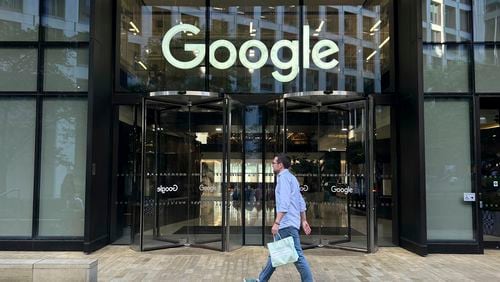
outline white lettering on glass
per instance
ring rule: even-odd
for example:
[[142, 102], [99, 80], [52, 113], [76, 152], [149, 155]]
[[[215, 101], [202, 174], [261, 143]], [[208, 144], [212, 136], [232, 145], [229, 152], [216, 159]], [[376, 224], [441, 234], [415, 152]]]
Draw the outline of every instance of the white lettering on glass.
[[[279, 69], [283, 70], [289, 70], [288, 75], [278, 71], [272, 72], [273, 77], [280, 82], [289, 82], [296, 78], [299, 71], [299, 40], [278, 40], [271, 48], [270, 55], [266, 46], [262, 41], [253, 39], [242, 43], [239, 52], [231, 41], [221, 39], [214, 42], [209, 47], [209, 61], [212, 66], [218, 69], [227, 69], [234, 65], [238, 56], [242, 65], [251, 70], [258, 69], [264, 66], [270, 57], [272, 64]], [[171, 28], [164, 36], [162, 42], [162, 52], [167, 61], [175, 67], [181, 69], [191, 69], [196, 67], [205, 59], [205, 44], [184, 44], [184, 51], [193, 53], [196, 57], [189, 61], [180, 61], [173, 56], [170, 49], [170, 44], [175, 35], [182, 32], [190, 32], [195, 35], [201, 32], [199, 28], [190, 24], [180, 24]], [[310, 68], [310, 58], [318, 68], [325, 69], [332, 69], [338, 65], [338, 60], [332, 59], [329, 61], [324, 61], [327, 57], [336, 53], [340, 50], [334, 41], [324, 39], [319, 41], [313, 46], [312, 51], [310, 49], [309, 26], [304, 24], [303, 31], [303, 68]], [[215, 53], [220, 48], [224, 48], [229, 52], [229, 57], [223, 62], [216, 60]], [[260, 53], [260, 58], [254, 62], [247, 57], [247, 51], [252, 48], [258, 49]], [[279, 52], [282, 48], [286, 48], [290, 50], [292, 55], [289, 61], [282, 61], [279, 57]]]
[[167, 192], [174, 192], [178, 191], [178, 187], [175, 183], [174, 185], [165, 187], [166, 186], [161, 185], [158, 187], [157, 188], [157, 192], [164, 194]]

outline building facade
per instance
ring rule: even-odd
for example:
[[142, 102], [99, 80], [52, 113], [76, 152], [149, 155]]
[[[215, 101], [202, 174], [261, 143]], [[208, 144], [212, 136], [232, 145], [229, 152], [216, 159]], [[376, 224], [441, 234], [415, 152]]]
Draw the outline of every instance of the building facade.
[[482, 253], [484, 248], [500, 246], [500, 145], [498, 141], [500, 105], [500, 1], [469, 0], [375, 1], [234, 1], [163, 1], [21, 0], [0, 2], [0, 114], [4, 117], [0, 132], [0, 250], [81, 250], [89, 253], [108, 244], [126, 244], [139, 251], [184, 246], [200, 247], [229, 251], [245, 245], [263, 245], [271, 239], [269, 230], [274, 218], [274, 176], [270, 163], [275, 153], [286, 152], [292, 159], [292, 170], [299, 180], [313, 234], [302, 238], [305, 248], [328, 247], [375, 253], [379, 246], [401, 246], [421, 255], [437, 252], [460, 253]]

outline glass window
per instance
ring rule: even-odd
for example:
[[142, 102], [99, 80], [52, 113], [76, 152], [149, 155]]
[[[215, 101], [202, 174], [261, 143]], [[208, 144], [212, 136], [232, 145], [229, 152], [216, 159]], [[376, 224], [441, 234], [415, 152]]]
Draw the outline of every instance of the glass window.
[[326, 20], [327, 18], [326, 25], [326, 31], [335, 34], [339, 32], [339, 12], [338, 7], [332, 6], [327, 6], [326, 9]]
[[482, 1], [474, 0], [473, 20], [474, 24], [474, 40], [476, 41], [485, 42], [500, 41], [500, 3], [497, 1]]
[[0, 236], [22, 236], [31, 237], [32, 233], [32, 220], [34, 168], [35, 128], [35, 122], [36, 108], [34, 99], [14, 98], [0, 98], [0, 147]]
[[38, 41], [39, 5], [37, 0], [11, 0], [9, 1], [0, 1], [0, 41]]
[[427, 0], [422, 1], [423, 41], [426, 42], [434, 42], [438, 43], [445, 42], [453, 42], [470, 41], [472, 37], [471, 32], [471, 27], [469, 18], [471, 13], [472, 8], [470, 4], [470, 0], [458, 1], [448, 1], [443, 4], [443, 1]]
[[[241, 6], [232, 1], [211, 1], [212, 6], [210, 14], [212, 24], [210, 36], [210, 45], [220, 46], [213, 54], [217, 62], [221, 64], [227, 62], [226, 66], [215, 66], [211, 62], [209, 82], [211, 91], [219, 91], [243, 93], [268, 93], [298, 91], [299, 55], [289, 47], [298, 42], [299, 38], [298, 16], [299, 12], [298, 0], [291, 1], [277, 1], [274, 6], [254, 5], [250, 4]], [[232, 43], [237, 55], [230, 59], [228, 47], [217, 44], [221, 40], [227, 40]], [[214, 23], [219, 20], [225, 23], [228, 28], [221, 33], [212, 33], [215, 27]], [[272, 50], [274, 44], [281, 40], [287, 40], [288, 44], [278, 49], [275, 59], [273, 59]], [[242, 22], [241, 18], [246, 18]]]
[[33, 49], [17, 48], [19, 49], [0, 48], [0, 83], [1, 87], [0, 91], [36, 91], [37, 87], [37, 50]]
[[41, 158], [39, 236], [83, 236], [84, 228], [85, 188], [87, 136], [87, 100], [79, 98], [70, 99], [50, 98], [43, 101]]
[[[335, 67], [328, 69], [322, 69], [314, 63], [311, 54], [310, 67], [313, 71], [305, 69], [303, 73], [305, 91], [310, 91], [326, 89], [355, 91], [360, 92], [366, 91], [380, 93], [382, 89], [382, 74], [390, 71], [390, 63], [389, 56], [390, 52], [389, 17], [390, 8], [386, 5], [349, 6], [345, 5], [337, 6], [323, 5], [324, 1], [309, 0], [304, 2], [304, 15], [305, 23], [309, 25], [310, 31], [309, 45], [311, 49], [322, 40], [332, 40], [338, 47], [338, 52], [323, 58], [326, 63], [337, 59], [338, 63]], [[330, 80], [331, 76], [335, 77], [335, 84]]]
[[450, 6], [446, 5], [445, 7], [445, 11], [446, 25], [445, 23], [446, 28], [455, 29], [456, 29], [456, 11], [455, 7]]
[[427, 45], [424, 48], [424, 71], [424, 92], [469, 92], [468, 74], [469, 54], [466, 46]]
[[430, 14], [430, 23], [433, 24], [437, 25], [441, 25], [441, 20], [442, 16], [441, 5], [440, 3], [432, 2], [431, 0], [430, 5], [430, 10], [429, 8]]
[[[460, 10], [460, 31], [465, 32], [470, 32], [470, 19], [469, 21], [470, 15], [470, 10], [462, 10], [464, 9]], [[466, 38], [470, 40], [470, 37], [468, 37]]]
[[344, 34], [345, 36], [349, 36], [354, 38], [358, 38], [357, 33], [357, 14], [349, 12], [345, 12], [344, 15]]
[[472, 165], [471, 122], [471, 107], [469, 99], [449, 99], [427, 98], [424, 103], [425, 152], [426, 193], [427, 215], [427, 240], [474, 240], [473, 221], [473, 204], [464, 201], [464, 193], [472, 193], [472, 175], [471, 171]]
[[[206, 26], [205, 1], [198, 0], [182, 3], [172, 0], [162, 1], [161, 5], [151, 4], [130, 0], [121, 0], [120, 65], [120, 84], [123, 88], [133, 91], [180, 90], [206, 90], [205, 79], [207, 72], [204, 60], [209, 56], [202, 56], [205, 51], [205, 36]], [[165, 49], [170, 51], [169, 57], [175, 59], [167, 61], [162, 44], [165, 35], [172, 28], [182, 24], [188, 24], [194, 26], [195, 30], [189, 31], [179, 31], [172, 35], [170, 42]], [[192, 50], [186, 50], [188, 44], [193, 44], [196, 48]], [[187, 62], [193, 62], [189, 66]]]
[[44, 91], [88, 91], [88, 76], [89, 54], [88, 49], [84, 48], [75, 49], [61, 48], [55, 49], [45, 49], [45, 56]]
[[[209, 90], [215, 92], [222, 91], [228, 93], [277, 93], [326, 89], [331, 84], [326, 79], [331, 72], [338, 77], [338, 88], [332, 90], [346, 90], [344, 80], [346, 74], [353, 76], [358, 83], [354, 89], [359, 92], [363, 92], [365, 80], [370, 83], [369, 88], [377, 92], [382, 92], [382, 77], [390, 77], [390, 56], [389, 16], [392, 6], [388, 4], [371, 6], [325, 5], [324, 1], [310, 0], [304, 1], [302, 8], [297, 0], [274, 1], [270, 6], [258, 2], [243, 5], [234, 1], [213, 0], [207, 9], [205, 1], [197, 0], [184, 3], [180, 7], [176, 1], [163, 1], [162, 6], [129, 0], [121, 0], [120, 72], [119, 79], [121, 88], [129, 91], [140, 92], [162, 90]], [[373, 70], [364, 74], [362, 59], [371, 61], [366, 67]], [[363, 49], [375, 51], [372, 57], [363, 54]], [[308, 73], [318, 77], [307, 78]], [[208, 10], [209, 19], [205, 19]], [[344, 68], [350, 71], [344, 73]]]
[[475, 86], [477, 92], [500, 92], [500, 46], [475, 46]]
[[90, 28], [89, 24], [90, 20], [90, 0], [46, 0], [44, 3], [44, 14], [42, 17], [42, 24], [45, 30], [45, 40], [50, 41], [88, 41]]

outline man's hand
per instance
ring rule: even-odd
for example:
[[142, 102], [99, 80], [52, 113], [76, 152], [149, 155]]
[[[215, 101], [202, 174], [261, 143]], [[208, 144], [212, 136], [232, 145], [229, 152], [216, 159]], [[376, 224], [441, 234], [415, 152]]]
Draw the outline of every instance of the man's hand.
[[307, 221], [305, 220], [303, 221], [302, 222], [302, 227], [306, 235], [309, 235], [311, 232], [311, 228]]
[[276, 237], [277, 232], [278, 234], [279, 229], [279, 225], [275, 223], [274, 223], [272, 227], [271, 231], [274, 237], [275, 235]]

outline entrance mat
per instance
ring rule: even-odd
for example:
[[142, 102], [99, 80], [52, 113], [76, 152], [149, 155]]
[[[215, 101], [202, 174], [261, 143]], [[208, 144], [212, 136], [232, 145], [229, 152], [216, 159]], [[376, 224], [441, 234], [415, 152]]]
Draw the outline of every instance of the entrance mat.
[[[190, 234], [222, 234], [222, 227], [218, 226], [183, 226], [172, 234], [187, 234], [189, 229]], [[348, 227], [321, 227], [321, 234], [326, 235], [346, 235], [348, 231]], [[256, 226], [245, 227], [245, 234], [262, 234], [262, 227]], [[242, 233], [242, 227], [236, 226], [230, 226], [230, 234], [235, 234]], [[364, 234], [356, 230], [351, 228], [351, 236], [359, 236]], [[312, 235], [318, 235], [319, 233], [318, 227], [312, 227]], [[270, 227], [266, 227], [270, 232]]]

